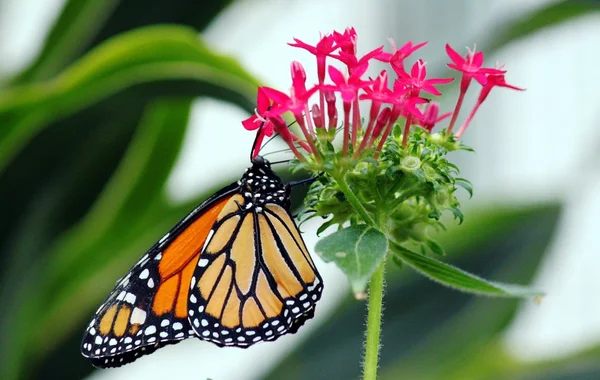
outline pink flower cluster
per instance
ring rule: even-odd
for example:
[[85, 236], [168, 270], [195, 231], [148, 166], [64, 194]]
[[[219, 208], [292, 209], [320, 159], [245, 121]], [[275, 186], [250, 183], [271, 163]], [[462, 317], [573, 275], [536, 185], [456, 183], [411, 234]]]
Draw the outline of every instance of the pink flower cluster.
[[[259, 87], [258, 92], [256, 113], [241, 123], [248, 130], [259, 130], [252, 155], [258, 155], [264, 137], [278, 133], [289, 146], [299, 160], [304, 161], [304, 157], [299, 148], [314, 156], [316, 161], [320, 160], [316, 130], [323, 127], [330, 131], [338, 129], [340, 114], [342, 119], [343, 139], [342, 154], [357, 157], [366, 149], [375, 147], [375, 157], [379, 153], [397, 121], [404, 117], [403, 145], [406, 145], [410, 129], [414, 124], [430, 132], [441, 121], [452, 115], [446, 132], [449, 136], [453, 130], [467, 91], [474, 78], [482, 87], [476, 103], [465, 121], [454, 135], [454, 139], [460, 138], [480, 106], [494, 87], [505, 87], [517, 90], [523, 89], [505, 83], [505, 70], [499, 68], [483, 68], [483, 53], [469, 50], [464, 57], [446, 44], [446, 51], [452, 62], [447, 66], [461, 73], [460, 91], [454, 111], [439, 115], [439, 103], [432, 102], [423, 96], [437, 96], [442, 95], [437, 86], [452, 82], [455, 78], [427, 78], [426, 63], [419, 58], [408, 71], [404, 63], [413, 53], [424, 46], [426, 42], [415, 45], [410, 41], [398, 49], [392, 44], [392, 52], [385, 52], [382, 46], [370, 51], [360, 58], [357, 54], [357, 35], [354, 28], [348, 28], [342, 33], [336, 31], [323, 36], [314, 47], [296, 38], [290, 45], [306, 50], [316, 57], [318, 82], [307, 88], [307, 77], [303, 66], [295, 60], [291, 65], [292, 85], [289, 94], [267, 87]], [[396, 76], [391, 87], [389, 83], [388, 72], [384, 69], [376, 78], [366, 78], [367, 69], [373, 60], [388, 63]], [[281, 115], [286, 112], [291, 112], [302, 132], [303, 138], [292, 133]], [[370, 102], [369, 118], [363, 119], [360, 112], [360, 102]], [[345, 67], [344, 71], [328, 64], [328, 60], [341, 62]], [[365, 120], [366, 125], [360, 143], [358, 137]], [[318, 96], [318, 102], [310, 103], [312, 95]], [[338, 113], [338, 96], [341, 100], [342, 108]]]

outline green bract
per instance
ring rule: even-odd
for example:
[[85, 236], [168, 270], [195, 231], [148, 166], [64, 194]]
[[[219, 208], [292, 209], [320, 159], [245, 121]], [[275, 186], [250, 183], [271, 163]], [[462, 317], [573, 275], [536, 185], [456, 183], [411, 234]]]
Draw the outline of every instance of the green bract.
[[[366, 149], [356, 158], [350, 158], [352, 153], [344, 155], [332, 145], [333, 136], [329, 133], [318, 133], [321, 150], [319, 163], [313, 155], [304, 162], [295, 161], [293, 170], [308, 169], [318, 178], [309, 189], [305, 202], [304, 220], [318, 216], [326, 219], [318, 229], [318, 235], [329, 227], [336, 226], [339, 230], [317, 242], [316, 251], [327, 261], [333, 261], [345, 272], [356, 296], [362, 295], [369, 279], [387, 253], [393, 254], [394, 263], [406, 264], [426, 276], [451, 287], [475, 293], [483, 293], [493, 296], [536, 296], [542, 293], [522, 288], [496, 285], [427, 256], [433, 254], [440, 256], [445, 255], [444, 247], [427, 235], [432, 230], [446, 229], [440, 219], [444, 212], [451, 213], [460, 224], [464, 220], [456, 194], [459, 187], [465, 189], [471, 196], [472, 190], [470, 182], [458, 176], [459, 170], [447, 157], [450, 152], [460, 150], [472, 150], [444, 132], [432, 134], [422, 128], [416, 128], [410, 133], [406, 146], [402, 145], [402, 125], [396, 125], [391, 135], [386, 141], [379, 155], [372, 149]], [[362, 240], [366, 231], [375, 236], [380, 236], [376, 249], [365, 250]], [[440, 268], [450, 271], [451, 275], [440, 274]], [[428, 263], [416, 266], [415, 262]]]

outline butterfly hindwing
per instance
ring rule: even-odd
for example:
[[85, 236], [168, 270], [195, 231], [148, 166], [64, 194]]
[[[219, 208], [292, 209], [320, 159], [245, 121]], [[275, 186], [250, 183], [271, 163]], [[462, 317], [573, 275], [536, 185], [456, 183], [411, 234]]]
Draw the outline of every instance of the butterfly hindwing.
[[201, 339], [210, 341], [221, 346], [247, 347], [257, 342], [273, 340], [284, 334], [296, 332], [299, 327], [313, 315], [315, 303], [321, 296], [322, 282], [296, 226], [289, 213], [289, 191], [269, 168], [256, 164], [244, 176], [240, 182], [239, 194], [234, 195], [223, 208], [211, 232], [211, 236], [205, 245], [192, 279], [188, 311], [192, 328]]
[[177, 343], [195, 334], [187, 319], [188, 313], [187, 309], [191, 279], [203, 245], [214, 222], [229, 198], [235, 185], [224, 189], [209, 199], [193, 211], [152, 247], [120, 281], [97, 311], [87, 329], [82, 342], [82, 352], [84, 356], [91, 358], [93, 365], [100, 367], [114, 367], [128, 363], [165, 345]]

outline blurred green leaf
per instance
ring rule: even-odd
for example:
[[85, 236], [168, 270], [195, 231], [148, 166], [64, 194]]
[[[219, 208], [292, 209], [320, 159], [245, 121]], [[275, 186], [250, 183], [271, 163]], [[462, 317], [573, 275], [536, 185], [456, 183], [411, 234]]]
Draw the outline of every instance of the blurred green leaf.
[[[440, 286], [406, 269], [388, 265], [387, 284], [384, 300], [385, 305], [380, 366], [381, 379], [448, 379], [447, 374], [466, 366], [471, 356], [496, 337], [507, 325], [515, 314], [518, 304], [517, 300], [476, 297]], [[481, 209], [477, 215], [471, 211], [463, 226], [450, 226], [448, 231], [434, 236], [445, 248], [456, 266], [485, 276], [525, 283], [530, 282], [552, 236], [559, 213], [557, 204], [517, 209], [511, 208]], [[360, 376], [360, 365], [364, 319], [366, 312], [364, 304], [347, 297], [334, 313], [268, 375], [266, 379], [307, 379], [356, 378]]]
[[105, 190], [83, 222], [69, 232], [52, 247], [48, 255], [49, 260], [31, 271], [36, 274], [35, 286], [25, 290], [15, 307], [12, 328], [15, 341], [3, 341], [5, 348], [3, 357], [12, 358], [13, 374], [18, 373], [20, 365], [25, 358], [37, 358], [58, 343], [81, 320], [89, 316], [90, 311], [132, 262], [149, 245], [149, 241], [165, 231], [183, 215], [181, 206], [170, 206], [164, 197], [163, 185], [178, 154], [186, 127], [191, 98], [178, 100], [162, 100], [151, 105], [141, 123], [126, 155]]
[[491, 282], [478, 277], [453, 266], [412, 251], [392, 242], [391, 247], [395, 255], [406, 264], [418, 272], [432, 280], [456, 290], [482, 295], [501, 297], [540, 297], [544, 295], [543, 293], [526, 287], [510, 284], [504, 284], [496, 282]]
[[13, 80], [12, 85], [16, 84], [49, 79], [66, 67], [89, 44], [109, 16], [120, 0], [68, 0], [64, 6], [60, 15], [50, 31], [38, 56], [29, 67]]
[[492, 35], [492, 39], [486, 46], [485, 51], [496, 50], [509, 43], [521, 39], [526, 38], [542, 30], [557, 26], [561, 24], [591, 13], [600, 11], [600, 3], [596, 0], [565, 0], [557, 2], [551, 2], [543, 7], [513, 21], [509, 22], [504, 22]]
[[367, 284], [373, 273], [377, 268], [387, 253], [388, 247], [388, 240], [383, 233], [373, 228], [363, 225], [358, 225], [341, 229], [325, 237], [318, 241], [315, 247], [315, 251], [327, 262], [334, 262], [346, 275], [357, 298], [364, 298], [364, 292]]
[[[52, 121], [91, 105], [110, 95], [135, 85], [152, 82], [170, 80], [185, 80], [196, 86], [196, 93], [209, 95], [230, 101], [251, 110], [253, 97], [258, 83], [231, 58], [217, 55], [204, 46], [194, 31], [183, 27], [171, 26], [156, 26], [133, 31], [110, 40], [97, 48], [52, 81], [13, 88], [0, 93], [0, 171], [4, 168], [12, 157], [37, 133]], [[161, 95], [160, 89], [155, 95]]]

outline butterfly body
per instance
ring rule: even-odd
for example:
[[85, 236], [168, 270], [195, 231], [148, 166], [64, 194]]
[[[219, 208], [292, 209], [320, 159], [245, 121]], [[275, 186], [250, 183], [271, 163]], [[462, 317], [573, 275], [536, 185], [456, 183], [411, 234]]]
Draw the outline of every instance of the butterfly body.
[[123, 365], [168, 344], [173, 344], [191, 336], [223, 346], [248, 347], [260, 341], [272, 341], [287, 333], [294, 333], [305, 321], [313, 316], [315, 304], [321, 298], [322, 280], [290, 215], [290, 187], [282, 183], [267, 161], [258, 155], [239, 181], [226, 187], [202, 203], [154, 245], [122, 279], [100, 307], [86, 330], [82, 344], [82, 353], [98, 367], [111, 367]]

